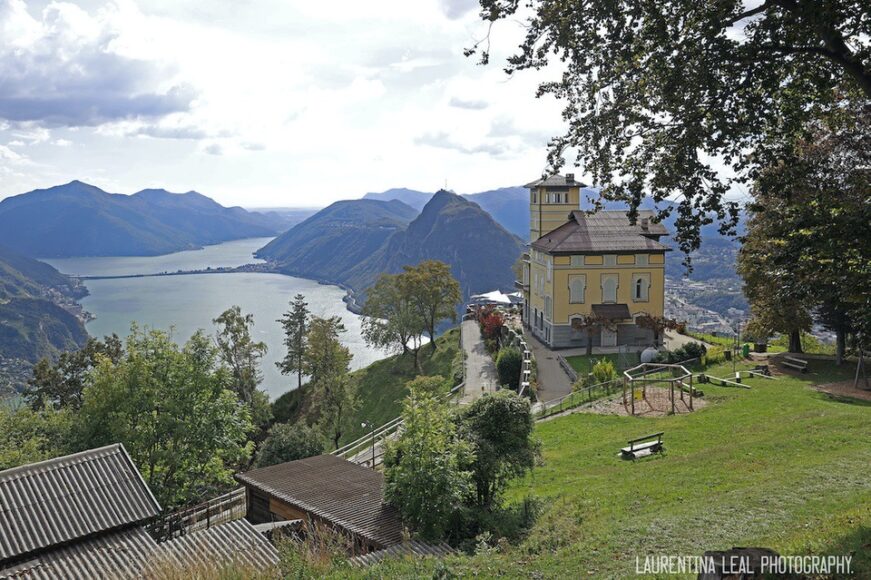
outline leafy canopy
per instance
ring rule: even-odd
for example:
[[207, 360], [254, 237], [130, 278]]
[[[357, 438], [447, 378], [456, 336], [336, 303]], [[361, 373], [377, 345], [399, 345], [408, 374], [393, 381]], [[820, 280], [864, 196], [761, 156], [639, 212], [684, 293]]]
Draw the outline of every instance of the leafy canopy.
[[181, 348], [171, 341], [167, 333], [155, 330], [142, 331], [134, 326], [127, 340], [124, 356], [116, 363], [105, 357], [99, 360], [84, 391], [83, 404], [76, 417], [75, 443], [78, 449], [87, 449], [118, 442], [123, 443], [151, 489], [163, 506], [172, 507], [198, 500], [231, 484], [234, 471], [247, 460], [251, 452], [248, 435], [253, 429], [248, 408], [231, 389], [233, 382], [232, 374], [221, 362], [216, 345], [199, 331]]
[[257, 467], [264, 467], [314, 456], [323, 453], [325, 446], [323, 436], [318, 430], [301, 423], [292, 424], [288, 423], [280, 423], [274, 425], [269, 431], [268, 435], [257, 454], [255, 463]]
[[[859, 99], [871, 99], [871, 7], [866, 0], [764, 0], [760, 5], [737, 0], [702, 2], [691, 0], [583, 2], [560, 0], [480, 0], [482, 18], [490, 23], [517, 18], [524, 20], [526, 34], [517, 52], [506, 61], [508, 75], [558, 62], [559, 77], [540, 84], [537, 96], [552, 95], [563, 102], [566, 133], [551, 140], [548, 159], [552, 169], [558, 169], [568, 148], [576, 149], [576, 161], [603, 187], [604, 198], [628, 201], [633, 214], [645, 194], [657, 202], [677, 198], [677, 241], [686, 253], [699, 247], [700, 227], [716, 216], [724, 233], [731, 231], [737, 219], [737, 205], [723, 198], [733, 185], [751, 181], [757, 168], [769, 164], [771, 135], [787, 135], [832, 105], [835, 89], [850, 91]], [[470, 55], [483, 48], [482, 63], [488, 63], [491, 34], [466, 53]]]

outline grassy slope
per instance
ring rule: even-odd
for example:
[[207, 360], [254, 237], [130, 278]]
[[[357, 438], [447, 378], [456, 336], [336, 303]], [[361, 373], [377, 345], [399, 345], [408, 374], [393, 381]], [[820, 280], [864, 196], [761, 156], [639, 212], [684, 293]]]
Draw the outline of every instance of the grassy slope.
[[[379, 427], [401, 414], [401, 403], [407, 394], [406, 383], [417, 376], [412, 357], [397, 355], [374, 363], [353, 373], [351, 378], [357, 382], [360, 406], [356, 414], [358, 418], [351, 423], [352, 431], [345, 436], [345, 442], [351, 441], [363, 435], [366, 430], [360, 427], [361, 422], [368, 421]], [[436, 339], [438, 348], [434, 355], [430, 358], [430, 346], [425, 346], [420, 354], [424, 375], [439, 375], [449, 378], [451, 374], [451, 364], [459, 349], [459, 329], [453, 328]]]
[[[768, 546], [784, 554], [845, 554], [855, 551], [854, 566], [860, 577], [871, 574], [871, 485], [866, 468], [871, 462], [871, 405], [850, 400], [836, 400], [807, 387], [811, 384], [851, 378], [849, 365], [837, 370], [820, 361], [812, 361], [810, 375], [785, 377], [777, 381], [750, 379], [751, 390], [703, 385], [709, 406], [692, 414], [654, 419], [578, 414], [541, 423], [536, 430], [543, 443], [545, 464], [510, 490], [508, 500], [517, 501], [528, 494], [543, 498], [547, 507], [526, 539], [497, 555], [450, 558], [444, 564], [456, 573], [526, 577], [537, 573], [545, 577], [624, 577], [634, 574], [635, 555], [656, 554], [700, 555], [706, 550], [752, 545]], [[629, 462], [618, 459], [617, 452], [627, 439], [664, 430], [667, 455]], [[392, 561], [368, 572], [388, 576], [431, 574], [437, 564], [431, 562]], [[710, 369], [712, 375], [726, 375], [727, 367]], [[341, 576], [349, 570], [335, 570]]]
[[[373, 363], [366, 367], [351, 373], [351, 378], [357, 383], [360, 406], [350, 422], [351, 430], [342, 438], [342, 443], [347, 443], [363, 435], [367, 431], [360, 426], [362, 422], [370, 422], [377, 426], [383, 425], [398, 416], [401, 411], [401, 401], [407, 395], [406, 383], [417, 376], [412, 357], [397, 355]], [[455, 328], [447, 331], [436, 339], [438, 348], [431, 358], [429, 346], [425, 346], [420, 354], [424, 375], [441, 375], [447, 379], [452, 373], [452, 362], [459, 349], [459, 329]], [[276, 420], [282, 422], [297, 420], [300, 408], [305, 406], [306, 384], [302, 389], [291, 391], [276, 399], [273, 408]]]

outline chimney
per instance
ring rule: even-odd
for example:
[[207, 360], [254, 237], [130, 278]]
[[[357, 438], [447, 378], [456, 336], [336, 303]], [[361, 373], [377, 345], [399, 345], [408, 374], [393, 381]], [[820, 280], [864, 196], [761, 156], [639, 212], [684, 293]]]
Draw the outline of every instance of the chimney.
[[648, 231], [649, 227], [649, 218], [645, 217], [644, 216], [641, 220], [641, 229], [644, 231]]
[[574, 173], [567, 173], [565, 178], [566, 180], [566, 182], [574, 182]]

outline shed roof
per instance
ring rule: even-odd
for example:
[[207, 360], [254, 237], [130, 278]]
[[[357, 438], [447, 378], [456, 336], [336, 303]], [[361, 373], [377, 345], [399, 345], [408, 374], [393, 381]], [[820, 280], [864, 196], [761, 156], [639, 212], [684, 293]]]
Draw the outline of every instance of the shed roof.
[[0, 570], [0, 579], [53, 580], [57, 578], [88, 580], [94, 578], [135, 579], [146, 577], [162, 577], [167, 566], [179, 570], [195, 569], [199, 571], [218, 568], [232, 563], [261, 570], [276, 566], [278, 562], [277, 551], [262, 534], [258, 533], [247, 520], [240, 519], [191, 533], [159, 544], [140, 526], [117, 532], [113, 532], [45, 552], [31, 559]]
[[122, 445], [115, 444], [104, 447], [10, 469], [0, 472], [0, 563], [22, 557], [29, 553], [103, 532], [140, 523], [158, 514], [160, 507]]
[[[619, 210], [605, 210], [589, 215], [583, 211], [572, 211], [566, 223], [536, 240], [531, 244], [534, 249], [550, 253], [577, 254], [582, 253], [637, 252], [665, 252], [671, 249], [653, 238], [669, 234], [662, 224], [653, 222], [654, 212], [649, 210], [639, 211], [635, 225], [631, 225], [625, 211]], [[646, 219], [647, 227], [642, 226]]]
[[245, 567], [251, 567], [258, 570], [264, 570], [277, 565], [279, 560], [277, 551], [264, 535], [258, 532], [251, 523], [243, 518], [184, 535], [167, 542], [159, 544], [149, 565], [158, 567], [166, 561], [181, 567], [201, 569], [213, 566], [223, 566], [231, 563]]
[[379, 472], [331, 455], [321, 455], [253, 470], [236, 476], [239, 481], [375, 543], [386, 547], [402, 541], [402, 527], [398, 511], [383, 502], [383, 475]]
[[386, 558], [390, 558], [406, 556], [411, 556], [416, 558], [427, 557], [441, 557], [453, 554], [456, 551], [447, 544], [443, 542], [434, 544], [413, 540], [390, 546], [390, 547], [351, 558], [349, 561], [353, 566], [364, 567], [369, 566], [380, 562]]

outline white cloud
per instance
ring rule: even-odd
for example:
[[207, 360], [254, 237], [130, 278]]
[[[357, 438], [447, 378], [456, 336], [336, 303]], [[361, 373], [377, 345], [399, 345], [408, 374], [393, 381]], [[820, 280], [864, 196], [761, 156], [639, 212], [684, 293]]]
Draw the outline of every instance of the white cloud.
[[121, 53], [118, 48], [119, 33], [115, 21], [119, 8], [110, 5], [92, 16], [71, 3], [51, 2], [38, 19], [28, 14], [26, 4], [21, 0], [0, 0], [0, 16], [3, 20], [4, 41], [0, 48], [0, 77], [3, 81], [0, 97], [0, 117], [12, 122], [31, 121], [50, 126], [90, 126], [117, 119], [141, 117], [157, 117], [189, 108], [195, 93], [190, 87], [170, 80], [169, 69], [156, 62], [131, 58]]
[[[401, 184], [421, 189], [437, 187], [446, 177], [458, 191], [473, 191], [526, 182], [540, 174], [545, 160], [544, 141], [561, 130], [560, 107], [545, 99], [534, 99], [536, 85], [547, 76], [534, 71], [507, 80], [498, 61], [523, 37], [524, 29], [509, 22], [500, 28], [491, 66], [481, 68], [461, 54], [487, 27], [475, 16], [475, 0], [384, 0], [374, 5], [348, 0], [331, 3], [291, 3], [284, 1], [186, 3], [175, 0], [90, 0], [88, 10], [52, 0], [42, 13], [18, 0], [0, 0], [0, 34], [15, 41], [0, 47], [0, 73], [19, 63], [15, 84], [0, 84], [0, 142], [29, 143], [27, 152], [40, 166], [31, 173], [4, 183], [4, 195], [93, 175], [114, 191], [131, 192], [150, 186], [202, 191], [224, 203], [247, 205], [320, 205]], [[62, 140], [76, 142], [64, 151], [44, 146]], [[24, 51], [22, 60], [7, 59], [14, 49]], [[31, 99], [26, 107], [11, 106], [15, 99]], [[46, 100], [36, 99], [38, 89], [45, 92]], [[58, 84], [47, 82], [56, 72]]]

